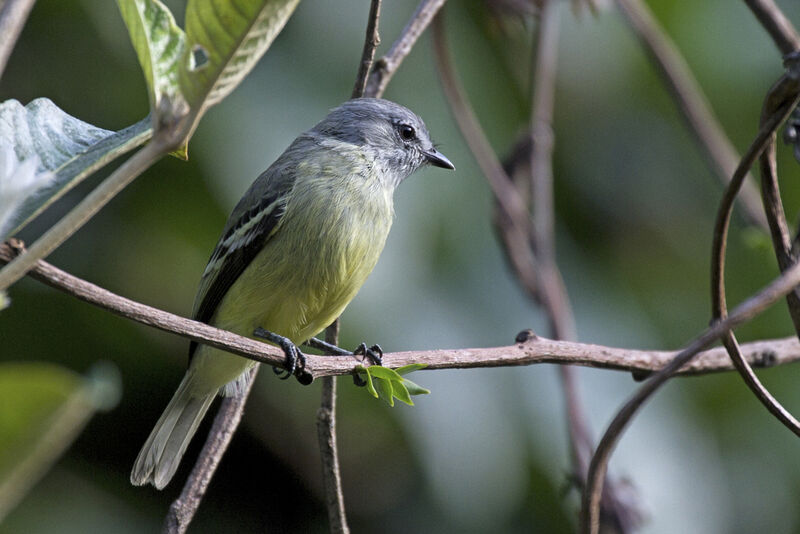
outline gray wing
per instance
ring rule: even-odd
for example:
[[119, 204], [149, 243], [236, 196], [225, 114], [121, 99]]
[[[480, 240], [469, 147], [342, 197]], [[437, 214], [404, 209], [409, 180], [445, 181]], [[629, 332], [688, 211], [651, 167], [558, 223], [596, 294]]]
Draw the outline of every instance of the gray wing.
[[[235, 207], [212, 254], [201, 279], [194, 304], [193, 319], [208, 323], [213, 317], [223, 297], [246, 268], [277, 230], [295, 179], [295, 153], [303, 147], [302, 139], [298, 138], [276, 162], [257, 178]], [[189, 351], [190, 359], [196, 350], [197, 342], [191, 341]]]

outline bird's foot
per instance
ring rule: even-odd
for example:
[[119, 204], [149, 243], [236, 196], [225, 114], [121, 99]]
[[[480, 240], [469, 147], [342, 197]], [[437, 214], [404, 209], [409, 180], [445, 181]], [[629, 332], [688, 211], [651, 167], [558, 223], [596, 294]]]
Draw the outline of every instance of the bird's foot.
[[271, 342], [280, 347], [284, 353], [286, 358], [286, 364], [284, 369], [277, 367], [273, 367], [273, 371], [282, 379], [287, 379], [296, 374], [299, 381], [304, 384], [310, 383], [310, 375], [304, 372], [306, 361], [306, 357], [300, 349], [290, 339], [259, 327], [254, 331], [253, 335]]
[[381, 366], [382, 364], [383, 351], [379, 345], [375, 344], [369, 347], [367, 347], [365, 343], [362, 342], [353, 352], [354, 355], [360, 355], [364, 357], [364, 359], [369, 359], [373, 364]]
[[[343, 356], [363, 356], [362, 360], [366, 358], [370, 359], [373, 364], [382, 365], [382, 361], [383, 351], [378, 344], [367, 347], [365, 343], [361, 343], [355, 350], [351, 352], [316, 338], [312, 338], [305, 343], [305, 345], [324, 351], [330, 355]], [[367, 384], [356, 372], [353, 376], [355, 385], [361, 387]]]
[[361, 356], [370, 360], [373, 364], [382, 365], [382, 361], [383, 351], [378, 344], [367, 347], [365, 343], [362, 343], [352, 352], [321, 340], [317, 338], [311, 338], [304, 344], [310, 347], [326, 352], [328, 355], [343, 356]]

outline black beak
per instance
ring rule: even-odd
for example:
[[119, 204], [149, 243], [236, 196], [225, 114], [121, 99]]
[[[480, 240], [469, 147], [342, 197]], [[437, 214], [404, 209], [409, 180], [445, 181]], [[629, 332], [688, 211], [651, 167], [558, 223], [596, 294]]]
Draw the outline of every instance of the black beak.
[[423, 152], [424, 155], [429, 163], [435, 166], [451, 170], [455, 170], [455, 168], [448, 158], [436, 150], [436, 149], [432, 147], [428, 150]]

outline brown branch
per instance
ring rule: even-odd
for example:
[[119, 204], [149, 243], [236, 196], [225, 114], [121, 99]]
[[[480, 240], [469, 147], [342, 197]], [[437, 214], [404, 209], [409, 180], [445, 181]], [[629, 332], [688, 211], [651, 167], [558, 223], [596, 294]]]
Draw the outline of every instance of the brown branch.
[[[800, 283], [800, 264], [794, 264], [763, 290], [740, 305], [730, 315], [715, 322], [709, 329], [696, 339], [671, 362], [645, 383], [629, 401], [621, 408], [604, 434], [592, 459], [583, 498], [582, 513], [582, 531], [595, 534], [599, 531], [600, 501], [609, 458], [627, 425], [638, 410], [660, 386], [703, 349], [719, 338], [725, 338], [729, 349], [733, 349], [729, 336], [733, 328], [748, 320], [791, 291]], [[713, 284], [716, 299], [714, 312], [724, 317], [724, 288], [723, 279], [725, 240], [730, 210], [735, 194], [732, 187], [724, 196], [723, 204], [725, 212], [719, 211], [717, 228], [715, 232]], [[758, 156], [762, 153], [781, 121], [774, 117], [767, 120], [748, 150], [734, 176], [732, 183], [738, 186]], [[782, 102], [789, 88], [781, 81], [768, 96], [767, 102]], [[758, 396], [783, 423], [788, 422], [780, 410], [776, 410], [777, 402], [771, 397]], [[748, 384], [753, 388], [752, 372], [742, 374]], [[731, 357], [740, 365], [737, 357], [738, 351], [730, 350]], [[781, 80], [789, 79], [785, 75]], [[777, 104], [774, 109], [781, 109]]]
[[[792, 242], [781, 199], [777, 177], [775, 127], [765, 141], [764, 148], [759, 157], [761, 176], [762, 199], [779, 268], [783, 272], [797, 261], [792, 252]], [[785, 120], [796, 106], [800, 95], [800, 82], [789, 75], [784, 75], [771, 89], [764, 103], [760, 124], [768, 124], [777, 114]], [[786, 300], [796, 332], [800, 337], [800, 293], [796, 290], [787, 295]]]
[[358, 71], [351, 98], [359, 98], [364, 96], [369, 72], [372, 65], [377, 47], [380, 43], [380, 38], [378, 30], [380, 12], [381, 4], [381, 0], [372, 0], [368, 17], [368, 21], [364, 45]]
[[[715, 321], [725, 317], [727, 313], [724, 277], [726, 243], [733, 200], [744, 179], [746, 169], [752, 165], [756, 157], [763, 157], [770, 146], [774, 147], [774, 132], [789, 117], [797, 102], [797, 100], [781, 102], [778, 109], [772, 110], [769, 116], [762, 116], [762, 122], [760, 131], [732, 178], [729, 186], [726, 190], [717, 214], [712, 249], [712, 314]], [[800, 437], [800, 424], [769, 392], [761, 383], [741, 353], [739, 345], [733, 333], [729, 332], [723, 337], [723, 342], [734, 364], [747, 385], [767, 409], [783, 424]], [[765, 202], [774, 202], [773, 198], [765, 196]], [[774, 216], [770, 216], [770, 224], [777, 223]], [[768, 95], [766, 102], [774, 102]], [[795, 294], [794, 290], [789, 295]]]
[[0, 4], [0, 76], [1, 78], [12, 51], [25, 23], [28, 16], [36, 0], [6, 0]]
[[212, 477], [218, 466], [241, 420], [246, 402], [254, 382], [258, 367], [254, 367], [249, 372], [249, 377], [241, 393], [237, 396], [224, 398], [221, 404], [207, 439], [180, 495], [171, 505], [163, 529], [163, 534], [181, 534], [185, 533], [198, 508]]
[[422, 33], [445, 2], [445, 0], [422, 0], [401, 33], [400, 37], [394, 42], [387, 54], [375, 62], [373, 69], [368, 78], [364, 95], [371, 97], [380, 98], [397, 69], [408, 54]]
[[[65, 272], [42, 260], [38, 260], [27, 275], [47, 285], [65, 292], [79, 299], [107, 310], [118, 315], [155, 328], [180, 335], [189, 339], [243, 356], [256, 361], [274, 366], [283, 366], [286, 357], [281, 350], [265, 343], [251, 339], [139, 303], [113, 293], [105, 289]], [[22, 248], [21, 242], [12, 239], [8, 243], [0, 245], [0, 263], [11, 261]]]
[[[446, 41], [443, 16], [441, 13], [434, 21], [432, 26], [435, 58], [442, 86], [456, 122], [472, 154], [476, 160], [503, 212], [508, 214], [509, 230], [517, 244], [525, 244], [525, 249], [531, 234], [530, 223], [526, 206], [514, 187], [512, 181], [506, 173], [479, 124], [453, 67]], [[514, 259], [522, 264], [529, 264], [534, 261], [530, 258], [525, 258], [524, 252], [515, 250]], [[534, 277], [533, 284], [535, 287], [535, 269], [529, 268]]]
[[[549, 319], [551, 333], [555, 339], [573, 341], [577, 339], [574, 317], [566, 288], [556, 261], [555, 240], [555, 219], [553, 197], [553, 174], [552, 157], [555, 141], [552, 125], [555, 96], [559, 30], [559, 6], [556, 0], [542, 0], [540, 8], [538, 35], [535, 40], [530, 133], [531, 144], [530, 159], [530, 202], [533, 217], [532, 248], [538, 266], [536, 270], [540, 301]], [[583, 412], [575, 369], [570, 366], [560, 366], [559, 371], [566, 406], [567, 424], [575, 474], [580, 481], [585, 480], [594, 447], [590, 427]], [[615, 485], [607, 481], [602, 503], [603, 513], [616, 532], [624, 533], [634, 530], [642, 515], [634, 508], [618, 499]]]
[[[639, 378], [660, 370], [674, 358], [677, 353], [669, 351], [624, 349], [590, 344], [551, 340], [531, 335], [527, 340], [510, 346], [464, 349], [449, 349], [388, 353], [383, 356], [384, 366], [398, 368], [411, 363], [425, 363], [428, 369], [448, 369], [515, 366], [549, 363], [582, 366], [630, 372]], [[282, 367], [285, 363], [285, 355], [276, 347], [222, 330], [129, 300], [69, 274], [43, 261], [39, 261], [27, 275], [82, 300], [132, 320], [270, 365]], [[800, 344], [795, 337], [755, 342], [743, 345], [746, 359], [755, 367], [764, 368], [800, 361]], [[306, 370], [315, 378], [327, 376], [352, 374], [359, 362], [349, 358], [336, 358], [308, 354]], [[731, 371], [733, 367], [723, 348], [716, 348], [703, 353], [678, 373], [684, 375], [695, 375]], [[7, 261], [13, 254], [9, 246], [0, 244], [0, 260]]]
[[782, 54], [785, 55], [793, 51], [800, 49], [800, 37], [792, 24], [782, 12], [773, 0], [745, 0], [745, 2], [765, 29], [769, 34]]
[[712, 326], [694, 340], [666, 366], [646, 382], [620, 410], [612, 421], [601, 440], [590, 465], [589, 475], [584, 493], [582, 511], [582, 532], [597, 533], [599, 525], [599, 501], [609, 458], [621, 436], [631, 419], [652, 394], [680, 369], [690, 362], [704, 349], [731, 330], [756, 316], [780, 299], [800, 283], [800, 264], [796, 264], [755, 295], [751, 297], [734, 309], [730, 316]]
[[[322, 377], [322, 390], [320, 407], [317, 413], [317, 430], [322, 464], [323, 478], [329, 522], [329, 531], [334, 534], [347, 534], [349, 530], [346, 517], [338, 456], [336, 436], [336, 386], [335, 377], [331, 376]], [[333, 345], [338, 345], [339, 319], [326, 329], [325, 342]]]
[[[707, 162], [722, 184], [728, 184], [741, 158], [738, 154], [716, 118], [698, 82], [678, 49], [642, 0], [617, 0], [617, 5], [647, 52], [692, 133], [700, 146]], [[745, 183], [740, 195], [741, 206], [748, 221], [766, 230], [767, 222], [762, 210], [758, 191], [753, 184], [753, 177], [748, 174], [749, 181]]]

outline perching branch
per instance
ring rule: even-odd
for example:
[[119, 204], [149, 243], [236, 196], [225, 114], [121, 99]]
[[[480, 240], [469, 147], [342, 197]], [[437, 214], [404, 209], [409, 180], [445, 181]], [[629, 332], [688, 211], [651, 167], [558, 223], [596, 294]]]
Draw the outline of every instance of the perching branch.
[[[676, 103], [680, 112], [698, 143], [711, 169], [715, 173], [722, 184], [728, 184], [741, 158], [716, 118], [698, 82], [678, 49], [660, 25], [642, 0], [617, 0], [618, 7], [650, 56], [666, 87]], [[762, 209], [758, 191], [755, 187], [752, 175], [748, 174], [740, 195], [741, 206], [748, 221], [765, 230], [767, 229], [767, 222]]]
[[367, 80], [377, 47], [380, 42], [380, 38], [378, 30], [381, 4], [381, 0], [372, 0], [369, 13], [364, 45], [358, 71], [351, 98], [359, 98], [365, 95]]
[[[582, 531], [593, 534], [599, 531], [599, 507], [603, 483], [609, 458], [621, 435], [634, 415], [650, 396], [679, 369], [717, 339], [727, 337], [732, 329], [753, 317], [790, 292], [800, 283], [800, 264], [795, 264], [784, 271], [782, 275], [757, 294], [736, 308], [731, 315], [716, 322], [704, 333], [696, 339], [669, 364], [654, 376], [620, 409], [601, 440], [591, 462], [582, 507]], [[715, 238], [714, 279], [712, 286], [718, 291], [720, 307], [715, 303], [715, 312], [724, 317], [724, 290], [722, 270], [724, 266], [724, 239], [728, 222], [730, 207], [735, 197], [735, 193], [731, 187], [726, 193], [723, 205], [727, 213], [720, 212]], [[777, 116], [767, 120], [744, 157], [732, 181], [734, 185], [739, 185], [755, 160], [768, 144], [773, 132], [781, 123]], [[768, 101], [781, 102], [789, 88], [781, 81], [769, 95]], [[775, 401], [770, 398], [773, 402], [768, 404], [772, 412]], [[780, 80], [787, 80], [786, 75]], [[758, 397], [763, 401], [768, 399]]]
[[[426, 370], [516, 366], [546, 363], [585, 366], [633, 373], [636, 378], [641, 378], [660, 370], [674, 358], [677, 353], [669, 351], [624, 349], [590, 344], [551, 340], [530, 334], [514, 345], [488, 348], [456, 349], [386, 353], [383, 357], [384, 367], [398, 368], [411, 363], [422, 363], [428, 366]], [[65, 272], [43, 261], [39, 261], [27, 275], [82, 300], [134, 321], [270, 365], [281, 367], [285, 366], [285, 355], [276, 347], [129, 300]], [[759, 369], [800, 361], [800, 342], [795, 338], [784, 338], [743, 344], [744, 353], [749, 363]], [[695, 375], [729, 371], [734, 369], [724, 349], [716, 348], [702, 353], [688, 365], [678, 372], [682, 375]], [[314, 377], [352, 374], [359, 362], [347, 357], [337, 358], [307, 354], [307, 371]], [[9, 246], [0, 244], [0, 260], [7, 261], [13, 254]]]
[[395, 41], [386, 55], [376, 61], [367, 81], [364, 96], [380, 98], [397, 69], [408, 54], [422, 33], [445, 2], [445, 0], [422, 0], [402, 32], [400, 37]]
[[12, 51], [25, 23], [25, 22], [36, 0], [5, 0], [0, 5], [0, 76], [1, 78]]

